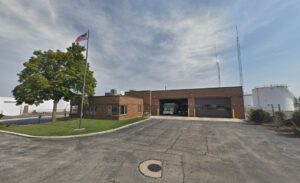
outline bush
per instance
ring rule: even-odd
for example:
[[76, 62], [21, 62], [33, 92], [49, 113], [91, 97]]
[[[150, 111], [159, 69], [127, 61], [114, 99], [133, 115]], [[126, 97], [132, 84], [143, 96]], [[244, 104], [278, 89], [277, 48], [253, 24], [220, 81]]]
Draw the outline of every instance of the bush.
[[271, 119], [271, 117], [269, 113], [261, 109], [256, 109], [258, 110], [252, 110], [250, 113], [249, 117], [251, 121], [258, 123], [269, 122]]
[[279, 125], [283, 125], [287, 122], [285, 121], [287, 118], [285, 114], [286, 113], [280, 112], [275, 112], [274, 114], [273, 121], [279, 123]]
[[296, 111], [293, 113], [292, 120], [295, 124], [296, 123], [297, 126], [300, 126], [300, 111]]
[[0, 119], [4, 117], [4, 116], [1, 112], [0, 115]]

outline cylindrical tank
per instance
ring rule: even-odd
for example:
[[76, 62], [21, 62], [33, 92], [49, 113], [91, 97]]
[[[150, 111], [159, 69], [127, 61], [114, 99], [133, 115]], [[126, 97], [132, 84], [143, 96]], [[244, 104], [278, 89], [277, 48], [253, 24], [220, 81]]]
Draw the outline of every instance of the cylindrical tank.
[[250, 108], [253, 107], [253, 99], [252, 94], [244, 94], [244, 105], [246, 108]]
[[293, 111], [295, 110], [294, 101], [294, 96], [288, 88], [287, 86], [281, 85], [277, 85], [275, 86], [261, 87], [253, 89], [252, 91], [253, 97], [253, 103], [255, 108], [259, 108], [265, 110], [272, 111], [272, 107], [275, 111], [280, 111], [278, 110], [285, 111]]

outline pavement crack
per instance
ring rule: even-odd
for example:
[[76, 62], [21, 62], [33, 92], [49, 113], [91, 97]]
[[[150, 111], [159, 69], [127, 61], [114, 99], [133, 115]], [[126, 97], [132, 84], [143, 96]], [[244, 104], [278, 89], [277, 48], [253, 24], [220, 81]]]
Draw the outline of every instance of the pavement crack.
[[207, 155], [209, 152], [208, 141], [208, 137], [206, 135], [205, 139], [206, 147], [206, 151], [204, 155]]
[[108, 176], [106, 179], [108, 182], [113, 183], [118, 183], [120, 182], [116, 180], [117, 175], [120, 171], [126, 161], [127, 160], [123, 160], [120, 165], [115, 169], [117, 170], [112, 170], [112, 171]]
[[173, 149], [174, 146], [182, 135], [182, 130], [181, 133], [177, 136], [175, 140], [171, 145], [170, 147], [165, 150], [165, 152], [170, 151], [168, 150]]
[[183, 155], [180, 156], [181, 160], [182, 174], [182, 182], [185, 183], [185, 172], [184, 168]]

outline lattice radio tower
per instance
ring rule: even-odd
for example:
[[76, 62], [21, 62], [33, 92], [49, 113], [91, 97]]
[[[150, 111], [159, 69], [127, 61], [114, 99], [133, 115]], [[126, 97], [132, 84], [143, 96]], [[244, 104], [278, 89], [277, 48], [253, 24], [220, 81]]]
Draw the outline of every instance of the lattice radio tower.
[[220, 88], [221, 86], [221, 79], [220, 68], [217, 52], [217, 47], [215, 43], [215, 51], [216, 63], [218, 75], [218, 84]]
[[236, 25], [237, 40], [237, 54], [239, 69], [240, 82], [240, 86], [243, 86], [243, 71], [242, 66], [241, 55], [240, 46], [239, 39], [238, 28]]

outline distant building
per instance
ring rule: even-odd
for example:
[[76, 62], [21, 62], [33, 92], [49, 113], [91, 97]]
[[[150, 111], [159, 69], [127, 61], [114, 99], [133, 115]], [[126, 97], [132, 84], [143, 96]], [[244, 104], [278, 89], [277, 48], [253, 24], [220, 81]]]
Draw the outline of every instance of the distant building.
[[22, 105], [17, 106], [16, 104], [16, 100], [12, 97], [0, 97], [0, 115], [1, 113], [7, 116], [13, 116], [20, 115], [24, 112], [23, 111], [24, 106]]
[[275, 111], [294, 111], [295, 109], [295, 97], [288, 87], [284, 85], [270, 85], [272, 86], [254, 88], [252, 91], [253, 97], [253, 103], [255, 108], [257, 108], [270, 111], [274, 110]]
[[[51, 113], [53, 108], [53, 102], [52, 100], [46, 101], [37, 106], [35, 105], [28, 105], [23, 103], [22, 105], [16, 105], [16, 100], [13, 98], [15, 97], [0, 97], [0, 113], [1, 113], [7, 116], [14, 116], [33, 113], [35, 112], [40, 113]], [[62, 112], [66, 111], [69, 112], [70, 110], [70, 102], [67, 102], [62, 100], [58, 102], [57, 108], [57, 112]]]

